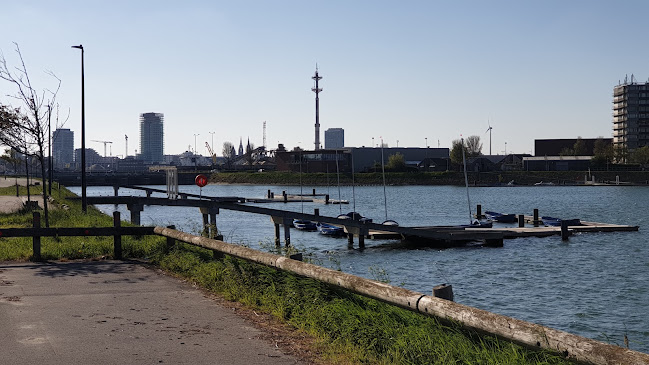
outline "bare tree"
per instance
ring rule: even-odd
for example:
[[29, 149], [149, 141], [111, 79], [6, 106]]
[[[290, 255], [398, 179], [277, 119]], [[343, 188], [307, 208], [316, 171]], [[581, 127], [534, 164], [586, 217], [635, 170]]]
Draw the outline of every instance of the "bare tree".
[[480, 136], [474, 135], [466, 138], [465, 144], [466, 144], [467, 153], [468, 157], [476, 157], [481, 155], [482, 144], [480, 140]]
[[18, 44], [14, 42], [16, 52], [20, 61], [20, 66], [10, 69], [4, 55], [0, 54], [0, 78], [12, 84], [16, 90], [15, 95], [9, 95], [23, 104], [26, 110], [19, 122], [12, 127], [18, 131], [15, 135], [22, 134], [23, 138], [5, 142], [8, 145], [26, 155], [35, 157], [39, 161], [42, 179], [43, 205], [46, 226], [49, 227], [49, 221], [47, 191], [47, 181], [45, 171], [45, 153], [49, 138], [48, 122], [50, 121], [52, 110], [56, 104], [56, 98], [62, 82], [51, 72], [45, 72], [55, 79], [55, 88], [38, 91], [33, 86], [29, 77], [27, 69]]
[[235, 152], [234, 145], [230, 142], [224, 142], [223, 144], [222, 155], [223, 155], [226, 167], [229, 169], [231, 168], [235, 157]]

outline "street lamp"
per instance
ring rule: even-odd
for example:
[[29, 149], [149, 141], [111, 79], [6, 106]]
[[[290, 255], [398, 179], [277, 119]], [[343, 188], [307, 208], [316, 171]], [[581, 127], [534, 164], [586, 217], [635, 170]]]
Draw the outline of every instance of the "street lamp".
[[428, 147], [427, 136], [426, 138], [425, 136], [425, 145], [427, 149]]
[[82, 116], [81, 121], [81, 168], [82, 202], [82, 210], [85, 214], [87, 211], [86, 178], [85, 137], [85, 100], [84, 77], [84, 49], [82, 45], [70, 47], [82, 50], [81, 51], [81, 112]]
[[210, 137], [212, 137], [211, 141], [212, 143], [211, 147], [214, 151], [214, 136], [215, 132], [207, 132], [209, 133], [213, 136]]
[[197, 136], [201, 135], [199, 134], [194, 134], [195, 140], [195, 142], [194, 155], [198, 154], [197, 153], [197, 145], [196, 140]]

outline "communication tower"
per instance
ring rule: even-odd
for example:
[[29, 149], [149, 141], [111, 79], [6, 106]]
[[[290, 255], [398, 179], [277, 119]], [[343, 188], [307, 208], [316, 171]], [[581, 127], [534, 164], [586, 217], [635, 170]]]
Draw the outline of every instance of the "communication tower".
[[320, 150], [320, 135], [319, 112], [319, 94], [323, 89], [319, 87], [319, 82], [322, 78], [318, 73], [318, 68], [316, 63], [316, 69], [315, 74], [312, 78], [315, 82], [315, 87], [311, 90], [316, 93], [315, 103], [316, 107], [315, 122], [315, 150]]

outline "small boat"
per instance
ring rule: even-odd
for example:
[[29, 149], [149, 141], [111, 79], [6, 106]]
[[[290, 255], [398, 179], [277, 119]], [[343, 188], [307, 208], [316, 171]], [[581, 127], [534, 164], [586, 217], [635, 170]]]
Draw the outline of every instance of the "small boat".
[[295, 219], [293, 221], [294, 228], [307, 231], [313, 231], [317, 230], [317, 226], [315, 222], [307, 220]]
[[471, 224], [458, 226], [458, 227], [463, 228], [491, 228], [494, 226], [493, 225], [492, 221], [488, 220], [474, 220]]
[[565, 221], [568, 226], [580, 226], [581, 224], [580, 219], [562, 219], [546, 216], [542, 216], [541, 219], [544, 225], [549, 226], [561, 226], [561, 223]]
[[490, 220], [495, 221], [501, 223], [514, 223], [518, 220], [515, 214], [504, 214], [497, 212], [489, 211], [485, 211], [485, 216]]
[[553, 186], [556, 185], [552, 182], [545, 182], [541, 181], [536, 183], [535, 182], [534, 186]]
[[326, 223], [319, 222], [318, 224], [317, 222], [317, 229], [319, 233], [324, 235], [331, 236], [343, 236], [345, 233], [343, 228], [338, 226]]
[[373, 219], [364, 217], [359, 213], [357, 212], [348, 212], [350, 213], [338, 215], [337, 218], [340, 219], [350, 219], [366, 223], [371, 223]]

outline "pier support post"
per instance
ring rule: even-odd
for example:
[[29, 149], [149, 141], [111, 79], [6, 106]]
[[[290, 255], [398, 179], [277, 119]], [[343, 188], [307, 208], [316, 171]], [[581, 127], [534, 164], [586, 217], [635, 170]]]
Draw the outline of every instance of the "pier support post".
[[280, 245], [280, 224], [278, 223], [274, 223], [275, 233], [275, 243], [276, 247], [279, 247]]
[[365, 247], [365, 237], [368, 233], [368, 231], [366, 228], [362, 227], [363, 228], [360, 228], [358, 236], [359, 249], [364, 249]]
[[330, 198], [329, 194], [326, 194], [325, 197], [325, 204], [330, 204]]
[[131, 223], [136, 225], [140, 225], [140, 221], [141, 221], [140, 217], [140, 213], [142, 212], [144, 208], [143, 204], [127, 204], [127, 208], [130, 212], [131, 218]]
[[451, 301], [455, 300], [454, 299], [453, 291], [452, 289], [452, 285], [446, 284], [440, 284], [442, 285], [435, 286], [433, 289], [433, 296], [439, 298]]
[[285, 247], [289, 247], [290, 245], [290, 230], [291, 220], [288, 218], [284, 218], [283, 223], [284, 229], [284, 233]]
[[354, 236], [353, 233], [348, 233], [348, 249], [353, 249], [354, 245], [354, 239], [353, 241]]
[[116, 185], [113, 185], [114, 192], [114, 196], [118, 196], [119, 192], [118, 194], [119, 189], [119, 185], [115, 184]]
[[146, 197], [149, 198], [151, 197], [152, 191], [150, 190], [146, 190]]
[[115, 233], [113, 237], [114, 239], [114, 257], [117, 261], [122, 259], [122, 239], [120, 230], [121, 226], [120, 212], [118, 211], [113, 212], [113, 217]]
[[525, 225], [525, 219], [524, 215], [520, 214], [519, 216], [518, 214], [518, 224], [519, 228], [523, 228]]
[[205, 208], [200, 208], [202, 215], [203, 226], [202, 233], [201, 235], [205, 237], [209, 237], [209, 216], [207, 212], [203, 212], [204, 209], [207, 209]]
[[[40, 261], [41, 259], [41, 237], [39, 236], [33, 236], [32, 242], [33, 248], [33, 257], [34, 261]], [[40, 212], [33, 212], [33, 228], [37, 229], [41, 228], [41, 219]]]
[[219, 208], [217, 207], [211, 207], [209, 208], [210, 228], [210, 233], [209, 237], [215, 239], [219, 240], [223, 240], [223, 236], [218, 233], [218, 231], [216, 223], [216, 215], [219, 214]]
[[533, 223], [535, 227], [538, 227], [540, 223], [539, 218], [539, 210], [536, 208], [534, 208], [533, 213]]
[[569, 237], [570, 234], [568, 230], [568, 226], [566, 221], [561, 221], [561, 237], [563, 241], [567, 241]]

